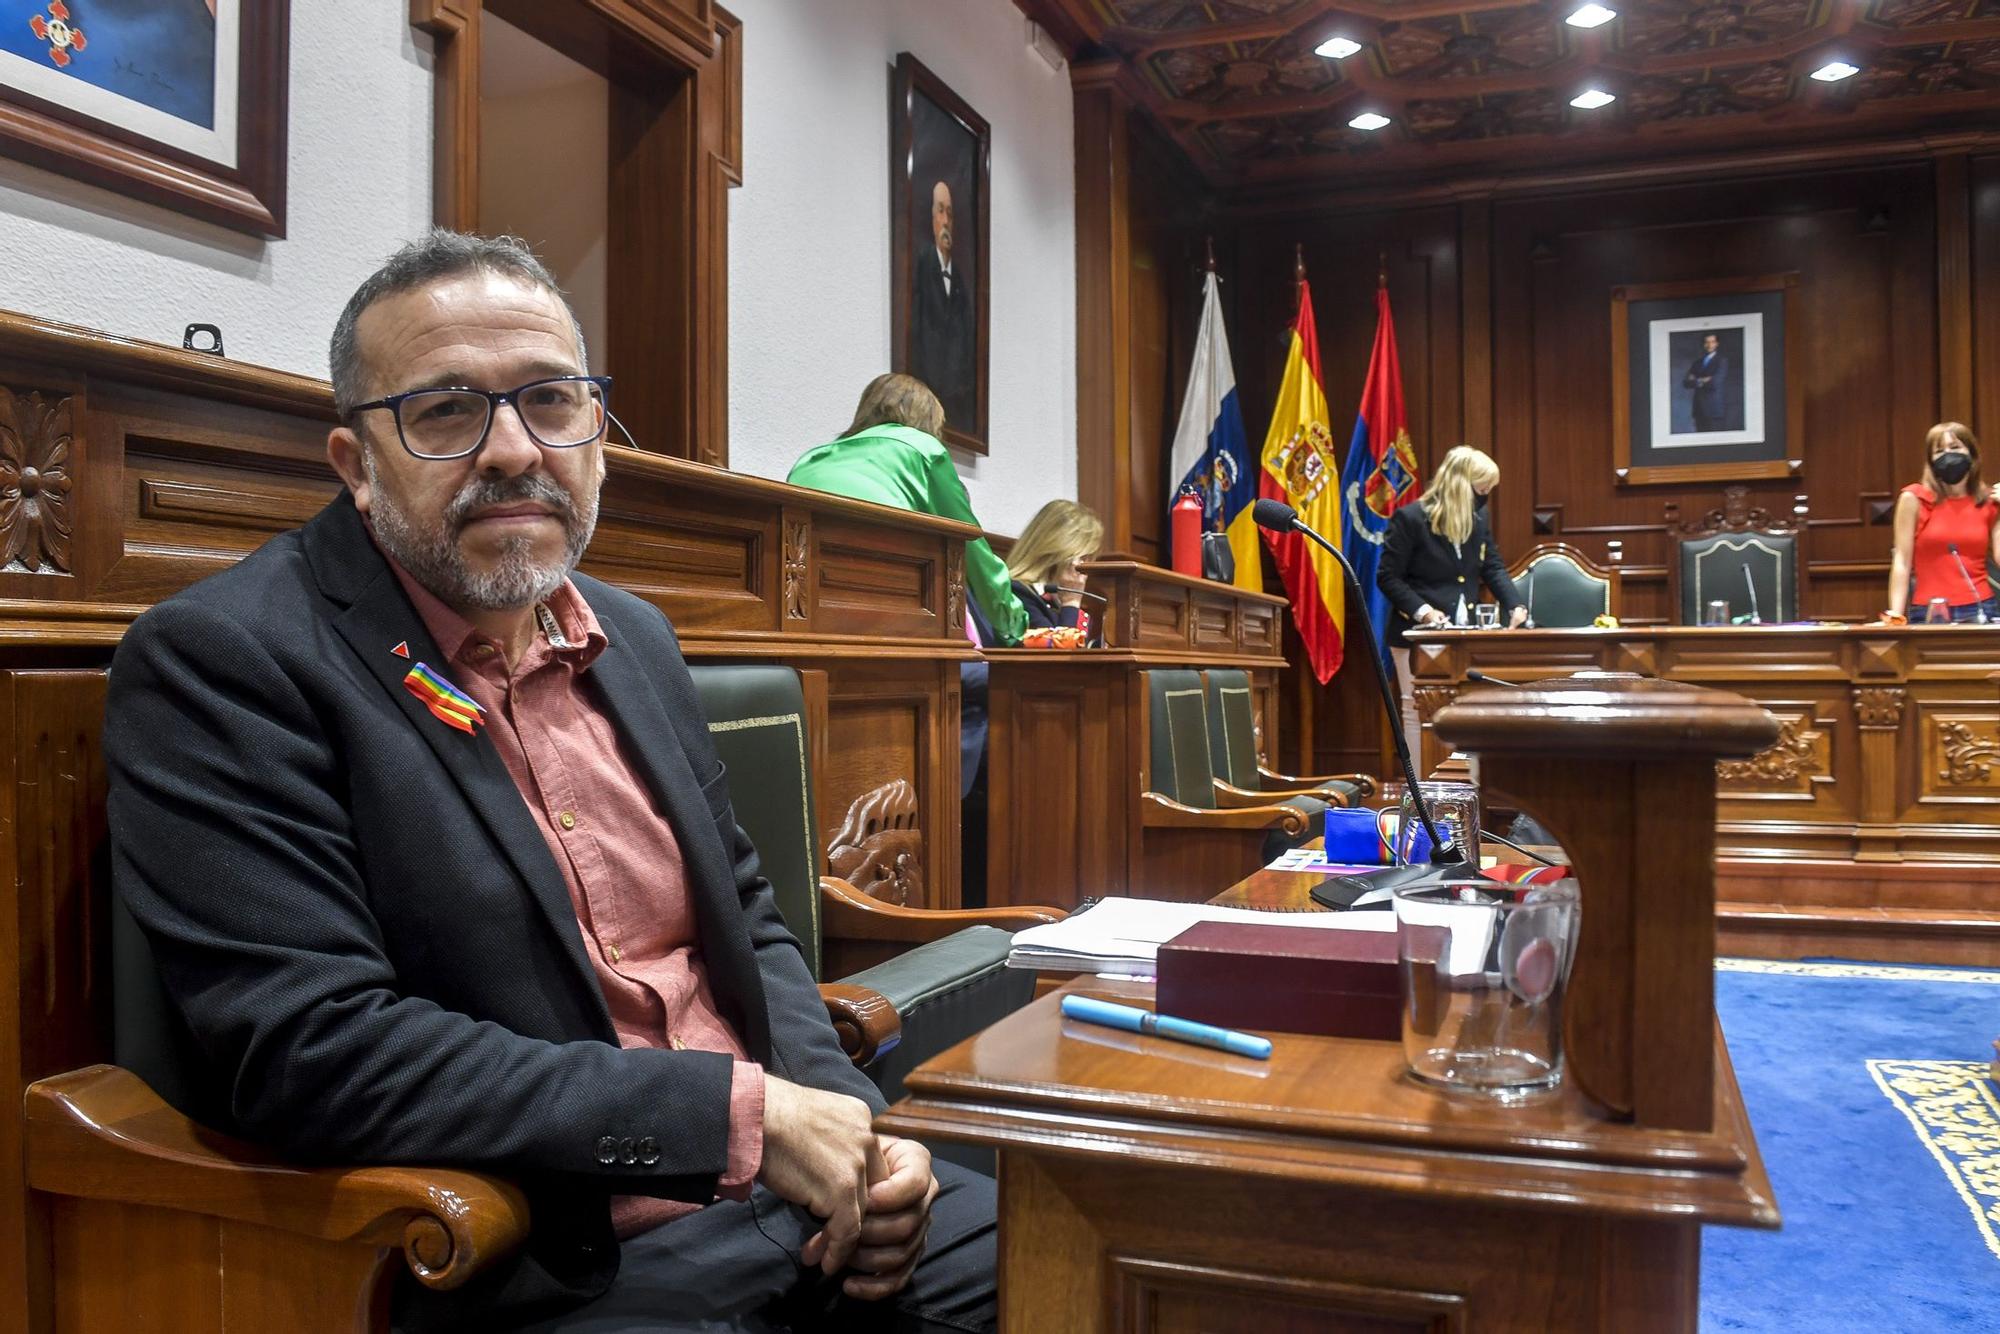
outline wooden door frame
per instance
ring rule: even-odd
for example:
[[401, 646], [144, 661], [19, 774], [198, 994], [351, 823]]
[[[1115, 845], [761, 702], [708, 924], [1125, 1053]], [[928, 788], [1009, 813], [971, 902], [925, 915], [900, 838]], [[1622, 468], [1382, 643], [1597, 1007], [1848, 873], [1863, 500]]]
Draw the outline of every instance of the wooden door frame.
[[481, 23], [488, 10], [605, 76], [612, 86], [607, 262], [616, 279], [608, 290], [605, 367], [618, 380], [617, 413], [639, 448], [727, 468], [728, 270], [727, 190], [742, 181], [742, 23], [711, 0], [410, 0], [410, 23], [431, 36], [435, 55], [434, 219], [439, 226], [478, 231]]

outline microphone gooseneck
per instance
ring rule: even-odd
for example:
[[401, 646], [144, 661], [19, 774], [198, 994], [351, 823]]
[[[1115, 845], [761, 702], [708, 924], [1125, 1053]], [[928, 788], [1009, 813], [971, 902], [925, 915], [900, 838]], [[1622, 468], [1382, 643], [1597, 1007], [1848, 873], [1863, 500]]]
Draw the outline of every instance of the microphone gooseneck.
[[1750, 569], [1748, 560], [1740, 562], [1740, 568], [1744, 576], [1750, 602], [1750, 623], [1754, 625], [1762, 624], [1755, 584]]
[[1468, 679], [1478, 684], [1510, 688], [1520, 688], [1518, 683], [1498, 679], [1476, 669], [1467, 668], [1466, 675]]
[[1948, 543], [1948, 549], [1958, 567], [1972, 597], [1976, 609], [1975, 622], [1981, 624], [1989, 623], [1989, 618], [1985, 610], [1984, 601], [1978, 594], [1976, 585], [1956, 543]]
[[1387, 716], [1394, 745], [1409, 791], [1424, 829], [1431, 841], [1433, 863], [1464, 862], [1466, 856], [1441, 836], [1432, 819], [1401, 724], [1400, 709], [1384, 663], [1374, 625], [1367, 606], [1367, 596], [1352, 566], [1336, 546], [1301, 521], [1294, 508], [1274, 499], [1262, 498], [1253, 503], [1253, 521], [1259, 526], [1275, 532], [1295, 532], [1309, 538], [1336, 560], [1355, 595], [1354, 605], [1367, 632], [1369, 652]]

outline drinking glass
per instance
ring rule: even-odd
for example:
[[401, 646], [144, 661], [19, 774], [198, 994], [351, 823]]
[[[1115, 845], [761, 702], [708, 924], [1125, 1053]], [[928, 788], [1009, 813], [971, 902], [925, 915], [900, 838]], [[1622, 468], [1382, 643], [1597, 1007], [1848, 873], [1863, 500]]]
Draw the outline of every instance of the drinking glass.
[[1950, 606], [1944, 597], [1934, 597], [1928, 603], [1924, 619], [1926, 624], [1951, 624]]
[[[1440, 834], [1471, 863], [1477, 864], [1480, 823], [1480, 805], [1478, 789], [1470, 783], [1449, 781], [1422, 781], [1419, 789]], [[1430, 862], [1433, 849], [1412, 796], [1406, 789], [1398, 805], [1397, 850], [1405, 863]]]
[[1727, 625], [1731, 623], [1730, 604], [1725, 600], [1709, 600], [1704, 607], [1701, 623], [1708, 626]]
[[1403, 1004], [1402, 1037], [1405, 1060], [1414, 1078], [1433, 1085], [1512, 1101], [1557, 1086], [1563, 1077], [1563, 1003], [1581, 910], [1574, 879], [1520, 887], [1472, 877], [1397, 890], [1394, 895]]
[[1475, 614], [1478, 627], [1483, 630], [1489, 630], [1497, 628], [1499, 624], [1499, 608], [1497, 604], [1482, 602], [1475, 607]]

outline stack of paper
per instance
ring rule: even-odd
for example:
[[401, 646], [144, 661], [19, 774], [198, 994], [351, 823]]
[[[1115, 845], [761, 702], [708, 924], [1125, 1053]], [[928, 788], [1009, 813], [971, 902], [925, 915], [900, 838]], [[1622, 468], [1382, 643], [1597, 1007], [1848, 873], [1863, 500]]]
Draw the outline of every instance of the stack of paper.
[[1010, 967], [1055, 972], [1095, 972], [1137, 976], [1153, 976], [1159, 946], [1199, 922], [1223, 921], [1313, 929], [1394, 932], [1393, 913], [1276, 912], [1118, 897], [1111, 897], [1060, 922], [1025, 929], [1015, 935], [1008, 961]]

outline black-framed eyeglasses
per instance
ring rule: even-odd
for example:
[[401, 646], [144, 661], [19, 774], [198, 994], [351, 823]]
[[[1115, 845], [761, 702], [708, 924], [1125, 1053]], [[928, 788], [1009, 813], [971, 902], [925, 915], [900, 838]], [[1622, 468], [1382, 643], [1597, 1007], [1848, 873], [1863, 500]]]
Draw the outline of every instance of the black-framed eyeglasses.
[[528, 435], [539, 445], [549, 448], [572, 448], [596, 440], [605, 432], [610, 376], [563, 376], [535, 380], [506, 392], [454, 387], [411, 390], [355, 406], [353, 413], [383, 408], [392, 412], [403, 447], [413, 456], [429, 460], [449, 460], [473, 454], [483, 445], [499, 406], [511, 403]]

